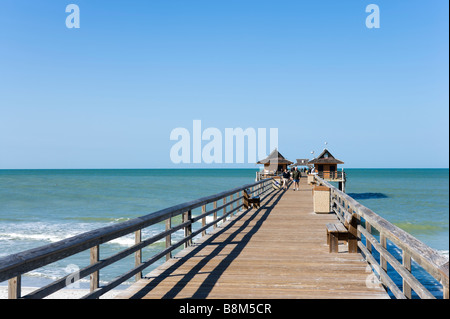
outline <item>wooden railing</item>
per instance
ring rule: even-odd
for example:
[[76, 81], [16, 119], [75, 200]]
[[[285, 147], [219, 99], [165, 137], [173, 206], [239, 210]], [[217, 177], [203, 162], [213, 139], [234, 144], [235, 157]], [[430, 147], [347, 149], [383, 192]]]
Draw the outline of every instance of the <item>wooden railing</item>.
[[[412, 290], [416, 293], [419, 298], [426, 299], [436, 298], [412, 272], [412, 259], [421, 267], [417, 272], [426, 272], [437, 280], [442, 286], [442, 298], [449, 299], [449, 261], [431, 248], [403, 230], [384, 219], [346, 194], [340, 191], [329, 183], [317, 176], [315, 176], [316, 184], [330, 187], [331, 205], [331, 210], [335, 212], [339, 219], [344, 222], [346, 216], [354, 212], [358, 214], [360, 222], [357, 228], [359, 237], [358, 246], [361, 252], [372, 267], [378, 278], [384, 286], [390, 290], [395, 298], [400, 299], [412, 298]], [[393, 254], [392, 248], [388, 250], [388, 242], [401, 252], [401, 258], [396, 258]], [[395, 283], [393, 279], [393, 270], [403, 279], [401, 285]], [[388, 272], [388, 263], [392, 268]]]
[[[215, 228], [220, 221], [225, 221], [227, 217], [234, 214], [243, 207], [243, 191], [247, 190], [248, 195], [262, 196], [272, 189], [272, 178], [260, 181], [217, 194], [195, 200], [174, 206], [140, 217], [114, 225], [94, 230], [54, 243], [1, 258], [0, 263], [0, 282], [8, 280], [8, 295], [9, 299], [26, 298], [43, 298], [86, 276], [90, 276], [90, 293], [82, 297], [91, 299], [99, 297], [134, 276], [137, 280], [141, 278], [143, 270], [150, 266], [165, 256], [166, 260], [170, 258], [173, 251], [182, 245], [186, 247], [190, 245], [194, 237], [200, 234], [205, 235], [207, 229], [211, 227]], [[90, 265], [74, 273], [68, 275], [32, 292], [25, 296], [21, 296], [21, 276], [25, 273], [63, 259], [86, 250], [90, 250]], [[132, 254], [135, 254], [135, 267], [100, 288], [98, 271]], [[128, 248], [105, 259], [99, 259], [101, 245], [117, 238], [135, 233], [135, 245]], [[142, 261], [142, 249], [162, 239], [166, 239], [166, 248], [145, 261]], [[166, 229], [158, 234], [146, 239], [142, 239], [142, 230], [148, 227], [165, 221]], [[176, 243], [172, 243], [172, 234], [177, 231], [184, 229], [184, 237]], [[176, 226], [172, 224], [173, 218], [182, 215], [182, 222]], [[201, 215], [193, 217], [192, 210], [201, 207]], [[201, 222], [201, 227], [193, 232], [192, 225], [197, 222]], [[213, 221], [206, 223], [206, 217], [213, 214]], [[207, 204], [213, 204], [213, 209], [207, 211]]]
[[318, 176], [323, 179], [328, 179], [345, 180], [346, 178], [346, 173], [342, 171], [324, 171], [326, 172], [321, 171], [317, 173], [317, 177]]

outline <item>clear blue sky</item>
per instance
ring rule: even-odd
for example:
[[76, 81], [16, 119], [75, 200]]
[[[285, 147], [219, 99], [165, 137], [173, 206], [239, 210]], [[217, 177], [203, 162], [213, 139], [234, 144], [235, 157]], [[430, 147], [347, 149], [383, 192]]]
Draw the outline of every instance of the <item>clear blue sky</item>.
[[[123, 1], [52, 0], [38, 1], [3, 0], [0, 4], [0, 169], [19, 168], [150, 168], [177, 167], [170, 162], [170, 150], [175, 142], [168, 139], [173, 128], [182, 127], [192, 130], [192, 120], [202, 120], [203, 128], [215, 127], [224, 132], [225, 128], [279, 128], [279, 150], [290, 160], [308, 157], [313, 149], [318, 155], [327, 141], [329, 150], [349, 167], [449, 167], [449, 34], [448, 1], [436, 0], [366, 0], [331, 1], [269, 0], [175, 0]], [[66, 5], [76, 3], [80, 9], [80, 29], [66, 29]], [[366, 29], [366, 6], [372, 3], [379, 5], [381, 28]], [[256, 167], [246, 164], [223, 167]], [[204, 164], [187, 167], [211, 167]]]

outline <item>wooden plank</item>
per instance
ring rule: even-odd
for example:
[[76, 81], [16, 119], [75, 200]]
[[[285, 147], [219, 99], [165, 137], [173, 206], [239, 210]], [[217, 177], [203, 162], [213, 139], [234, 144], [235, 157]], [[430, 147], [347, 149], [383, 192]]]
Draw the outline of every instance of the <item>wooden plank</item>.
[[339, 223], [337, 223], [336, 226], [336, 230], [341, 233], [348, 233], [348, 231], [343, 224]]
[[326, 239], [325, 224], [338, 222], [336, 216], [331, 214], [323, 215], [313, 214], [313, 206], [311, 188], [306, 185], [306, 180], [301, 180], [301, 191], [292, 192], [272, 189], [270, 195], [262, 198], [260, 209], [247, 210], [226, 221], [206, 236], [198, 240], [196, 244], [178, 253], [176, 257], [151, 272], [143, 279], [118, 296], [118, 298], [306, 298], [389, 298], [382, 287], [368, 288], [366, 284], [368, 265], [359, 254], [347, 254], [347, 244], [338, 244], [338, 254], [329, 254]]

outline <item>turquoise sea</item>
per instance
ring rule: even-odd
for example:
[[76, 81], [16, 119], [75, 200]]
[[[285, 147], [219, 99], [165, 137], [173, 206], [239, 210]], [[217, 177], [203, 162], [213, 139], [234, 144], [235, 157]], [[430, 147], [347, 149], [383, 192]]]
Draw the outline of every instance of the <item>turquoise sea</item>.
[[[253, 182], [258, 169], [143, 169], [139, 170], [0, 170], [0, 257], [61, 240], [87, 231], [117, 223], [171, 206]], [[348, 179], [346, 192], [373, 211], [411, 234], [448, 258], [449, 246], [449, 169], [346, 169]], [[75, 267], [83, 267], [89, 264], [89, 252], [84, 252], [29, 273], [22, 278], [24, 286], [38, 286], [68, 274]], [[102, 246], [100, 254], [109, 255], [134, 244], [134, 236], [127, 236]], [[101, 282], [107, 282], [123, 272], [123, 263], [105, 268], [101, 272]], [[160, 250], [165, 244], [161, 241], [144, 251], [144, 257]], [[164, 228], [164, 224], [158, 224], [144, 231], [143, 236], [150, 236]], [[131, 269], [134, 263], [134, 256], [123, 261], [128, 264], [124, 269]], [[82, 281], [80, 285], [87, 285], [88, 279]]]

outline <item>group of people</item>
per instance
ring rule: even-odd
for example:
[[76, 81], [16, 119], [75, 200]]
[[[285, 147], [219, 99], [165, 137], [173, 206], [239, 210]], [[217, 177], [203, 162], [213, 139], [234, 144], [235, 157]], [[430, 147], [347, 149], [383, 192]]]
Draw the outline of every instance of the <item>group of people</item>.
[[282, 187], [285, 189], [287, 189], [289, 180], [293, 180], [294, 184], [293, 188], [294, 192], [295, 190], [299, 191], [299, 184], [301, 176], [301, 173], [296, 166], [295, 166], [290, 173], [286, 168], [282, 174], [282, 182], [283, 180]]

